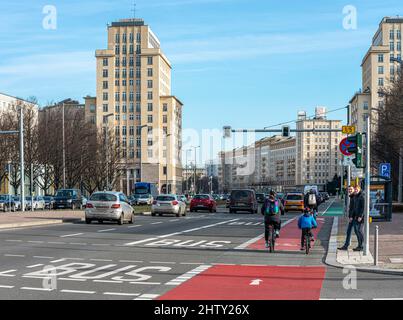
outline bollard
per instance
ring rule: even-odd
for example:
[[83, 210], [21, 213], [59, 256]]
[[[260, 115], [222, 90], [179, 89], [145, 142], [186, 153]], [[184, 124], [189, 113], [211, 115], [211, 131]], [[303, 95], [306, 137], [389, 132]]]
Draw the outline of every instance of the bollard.
[[379, 249], [378, 243], [379, 237], [379, 226], [377, 225], [375, 230], [374, 247], [374, 265], [376, 266], [378, 265]]

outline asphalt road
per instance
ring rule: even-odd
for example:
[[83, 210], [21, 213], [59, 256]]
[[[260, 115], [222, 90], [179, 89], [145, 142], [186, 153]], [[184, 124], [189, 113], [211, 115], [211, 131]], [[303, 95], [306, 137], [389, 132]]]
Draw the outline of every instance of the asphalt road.
[[346, 276], [341, 269], [327, 267], [323, 263], [333, 218], [329, 217], [320, 217], [322, 225], [311, 253], [307, 256], [294, 248], [299, 238], [295, 226], [298, 213], [289, 213], [282, 217], [284, 226], [281, 236], [282, 245], [277, 253], [269, 254], [259, 242], [264, 230], [261, 214], [229, 214], [227, 209], [222, 208], [216, 213], [188, 213], [188, 217], [165, 216], [161, 217], [137, 216], [134, 225], [126, 224], [122, 226], [113, 223], [91, 224], [78, 223], [7, 230], [0, 231], [0, 299], [139, 299], [143, 300], [160, 299], [192, 299], [197, 298], [216, 299], [281, 299], [285, 298], [316, 299], [348, 299], [403, 298], [403, 277], [364, 273], [357, 273], [357, 289], [344, 289], [343, 282]]

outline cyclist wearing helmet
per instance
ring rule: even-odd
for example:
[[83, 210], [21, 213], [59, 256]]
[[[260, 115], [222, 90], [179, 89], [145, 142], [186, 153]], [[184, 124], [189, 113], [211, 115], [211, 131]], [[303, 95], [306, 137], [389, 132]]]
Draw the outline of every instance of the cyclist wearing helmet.
[[269, 246], [269, 226], [272, 225], [275, 231], [277, 239], [279, 237], [279, 233], [281, 228], [280, 207], [279, 200], [276, 199], [274, 191], [270, 191], [269, 197], [265, 199], [264, 205], [262, 207], [261, 212], [264, 217], [265, 232], [265, 236], [266, 248], [270, 247]]

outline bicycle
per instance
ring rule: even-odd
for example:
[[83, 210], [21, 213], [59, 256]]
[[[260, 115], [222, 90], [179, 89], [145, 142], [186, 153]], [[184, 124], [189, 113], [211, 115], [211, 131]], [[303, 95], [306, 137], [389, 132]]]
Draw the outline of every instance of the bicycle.
[[268, 232], [269, 246], [269, 251], [270, 253], [274, 253], [275, 251], [275, 244], [276, 234], [274, 228], [275, 227], [271, 224], [267, 227], [269, 228]]

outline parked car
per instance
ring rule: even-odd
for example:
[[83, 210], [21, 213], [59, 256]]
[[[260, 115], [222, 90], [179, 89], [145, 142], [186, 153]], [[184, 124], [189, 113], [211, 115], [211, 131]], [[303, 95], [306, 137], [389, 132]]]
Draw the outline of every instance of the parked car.
[[43, 196], [35, 196], [34, 199], [36, 203], [36, 207], [34, 208], [35, 210], [42, 209], [40, 210], [45, 210], [46, 206], [45, 201]]
[[52, 210], [54, 206], [54, 202], [55, 202], [53, 197], [51, 196], [44, 196], [45, 206], [46, 209]]
[[264, 203], [266, 198], [266, 195], [263, 193], [256, 193], [256, 198], [258, 203]]
[[230, 213], [236, 213], [240, 211], [247, 211], [253, 214], [258, 212], [258, 203], [257, 203], [255, 191], [251, 189], [239, 189], [237, 190], [232, 190], [230, 197], [230, 202], [229, 209]]
[[138, 205], [151, 205], [153, 201], [153, 196], [152, 198], [151, 194], [140, 194], [136, 199]]
[[[14, 201], [16, 205], [16, 209], [18, 210], [22, 210], [22, 204], [21, 197], [19, 196], [13, 196]], [[24, 210], [27, 210], [27, 204], [25, 201], [25, 206]]]
[[211, 212], [209, 213], [216, 212], [217, 212], [217, 204], [213, 197], [211, 195], [207, 194], [200, 194], [194, 196], [190, 204], [190, 212], [196, 212], [199, 210], [207, 210]]
[[179, 196], [171, 194], [161, 195], [157, 196], [153, 202], [151, 209], [151, 215], [154, 216], [157, 214], [161, 215], [164, 214], [174, 214], [178, 217], [182, 216], [180, 215], [186, 216], [186, 203], [182, 201]]
[[0, 210], [3, 210], [4, 212], [9, 211], [13, 211], [13, 212], [17, 211], [17, 206], [12, 195], [0, 195]]
[[104, 221], [116, 221], [119, 225], [123, 225], [125, 222], [134, 223], [134, 210], [126, 196], [122, 192], [103, 191], [93, 193], [90, 198], [87, 202], [85, 212], [85, 220], [88, 225], [93, 221], [96, 220], [101, 223]]
[[137, 201], [134, 195], [131, 195], [127, 197], [129, 201], [129, 203], [132, 207], [133, 206], [137, 205]]
[[35, 210], [37, 206], [37, 201], [36, 203], [35, 197], [27, 196], [25, 198], [26, 210]]
[[304, 212], [304, 194], [299, 192], [297, 193], [288, 193], [285, 197], [285, 203], [284, 208], [285, 206], [285, 212], [292, 211], [299, 211]]
[[54, 209], [65, 208], [69, 208], [73, 210], [78, 209], [82, 210], [82, 198], [81, 191], [78, 189], [60, 189], [62, 190], [58, 190], [54, 198], [55, 202], [54, 203]]

